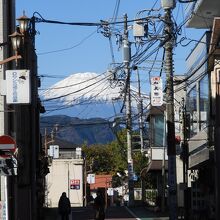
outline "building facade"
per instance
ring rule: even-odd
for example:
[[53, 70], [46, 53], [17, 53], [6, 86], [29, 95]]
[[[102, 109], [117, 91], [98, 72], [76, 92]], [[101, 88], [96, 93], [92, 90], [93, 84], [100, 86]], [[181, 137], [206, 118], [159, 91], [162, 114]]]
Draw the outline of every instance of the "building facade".
[[46, 177], [45, 203], [47, 207], [58, 207], [58, 202], [62, 192], [66, 192], [66, 193], [70, 200], [72, 207], [80, 207], [84, 206], [85, 201], [84, 200], [84, 196], [86, 188], [86, 185], [84, 184], [85, 178], [84, 165], [84, 161], [79, 153], [77, 155], [75, 150], [69, 151], [71, 150], [65, 151], [59, 150], [59, 156], [55, 158], [51, 158], [50, 173]]

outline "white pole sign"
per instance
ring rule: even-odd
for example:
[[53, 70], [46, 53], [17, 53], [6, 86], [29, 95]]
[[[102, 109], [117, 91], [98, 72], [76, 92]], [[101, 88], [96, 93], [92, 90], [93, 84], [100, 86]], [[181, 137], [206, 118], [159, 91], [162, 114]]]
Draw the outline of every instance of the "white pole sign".
[[6, 73], [6, 92], [7, 90], [6, 96], [6, 100], [7, 104], [29, 104], [31, 103], [30, 86], [30, 71], [28, 70], [7, 70]]
[[151, 80], [151, 105], [154, 106], [162, 106], [163, 104], [163, 96], [162, 79], [159, 77], [152, 77]]

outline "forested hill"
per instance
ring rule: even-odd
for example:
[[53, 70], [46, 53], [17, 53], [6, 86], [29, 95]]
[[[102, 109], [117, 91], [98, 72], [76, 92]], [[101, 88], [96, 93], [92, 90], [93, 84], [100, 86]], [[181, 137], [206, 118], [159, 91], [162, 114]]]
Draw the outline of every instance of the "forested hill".
[[71, 117], [63, 115], [57, 115], [53, 116], [47, 116], [41, 117], [40, 123], [41, 127], [41, 132], [44, 136], [46, 128], [47, 134], [53, 134], [55, 138], [73, 143], [73, 144], [77, 144], [82, 145], [80, 144], [87, 143], [88, 145], [97, 144], [105, 144], [110, 142], [114, 140], [115, 136], [112, 130], [108, 121], [104, 119], [98, 118], [84, 119], [80, 119], [75, 117]]

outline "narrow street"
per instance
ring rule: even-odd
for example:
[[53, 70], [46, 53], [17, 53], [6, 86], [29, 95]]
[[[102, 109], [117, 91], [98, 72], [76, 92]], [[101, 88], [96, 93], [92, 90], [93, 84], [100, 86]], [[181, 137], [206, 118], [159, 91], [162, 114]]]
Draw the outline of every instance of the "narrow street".
[[[123, 219], [136, 220], [134, 219], [141, 220], [168, 220], [168, 217], [161, 214], [152, 212], [143, 207], [138, 207], [130, 208], [123, 206], [119, 207], [108, 207], [107, 211], [106, 212], [106, 220], [118, 220]], [[92, 207], [86, 207], [88, 208], [82, 207], [74, 207], [76, 208], [72, 208], [72, 212], [71, 215], [70, 220], [90, 220], [94, 219], [94, 211]], [[45, 220], [58, 220], [60, 219], [58, 215], [57, 209], [48, 209], [46, 213], [45, 211], [46, 217], [45, 215]]]

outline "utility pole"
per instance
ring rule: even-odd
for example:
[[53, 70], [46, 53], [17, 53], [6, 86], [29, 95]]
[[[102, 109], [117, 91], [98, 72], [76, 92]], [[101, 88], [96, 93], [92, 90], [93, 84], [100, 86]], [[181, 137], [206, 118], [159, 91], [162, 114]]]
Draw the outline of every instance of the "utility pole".
[[175, 7], [175, 0], [166, 1], [162, 1], [162, 6], [165, 11], [165, 30], [164, 30], [166, 37], [165, 36], [166, 44], [165, 42], [166, 76], [166, 106], [167, 118], [166, 116], [167, 124], [167, 143], [168, 165], [168, 186], [169, 198], [168, 196], [169, 202], [169, 220], [177, 220], [177, 197], [176, 174], [176, 152], [175, 139], [174, 104], [174, 100], [173, 77], [173, 41], [175, 40], [173, 36], [173, 22], [171, 18], [171, 9]]
[[[134, 65], [133, 70], [136, 70], [137, 75], [138, 89], [138, 102], [137, 106], [138, 110], [139, 128], [140, 139], [141, 151], [142, 156], [144, 156], [144, 146], [143, 129], [144, 131], [143, 122], [143, 100], [141, 96], [140, 76], [139, 74], [138, 67]], [[146, 200], [146, 191], [145, 182], [142, 177], [141, 180], [141, 188], [142, 202], [144, 203]]]
[[183, 141], [182, 142], [183, 166], [183, 174], [184, 192], [184, 220], [188, 220], [189, 219], [189, 215], [188, 194], [188, 149], [187, 132], [187, 122], [186, 107], [184, 98], [182, 98], [182, 137]]
[[215, 105], [216, 103], [215, 112], [215, 171], [216, 185], [215, 189], [216, 191], [215, 200], [216, 198], [215, 210], [216, 210], [215, 214], [215, 218], [216, 220], [220, 218], [220, 162], [219, 164], [220, 149], [219, 145], [220, 141], [220, 113], [219, 115], [220, 109], [220, 82], [218, 78], [217, 77], [216, 86], [216, 96]]
[[138, 68], [137, 66], [133, 67], [134, 71], [135, 69], [137, 74], [138, 92], [138, 106], [137, 104], [138, 111], [139, 127], [140, 141], [141, 149], [141, 153], [143, 156], [144, 150], [144, 143], [143, 132], [144, 128], [143, 123], [143, 100], [141, 96], [141, 92], [140, 79]]
[[126, 88], [125, 94], [126, 96], [126, 118], [127, 124], [126, 122], [127, 136], [127, 152], [128, 172], [128, 178], [129, 198], [129, 206], [133, 206], [134, 202], [134, 188], [133, 173], [133, 169], [132, 150], [132, 130], [131, 111], [131, 105], [130, 86], [130, 66], [129, 68], [130, 60], [130, 44], [128, 40], [128, 36], [127, 19], [127, 14], [125, 14], [124, 17], [124, 37], [123, 42], [124, 68], [126, 79], [126, 84], [125, 82]]

